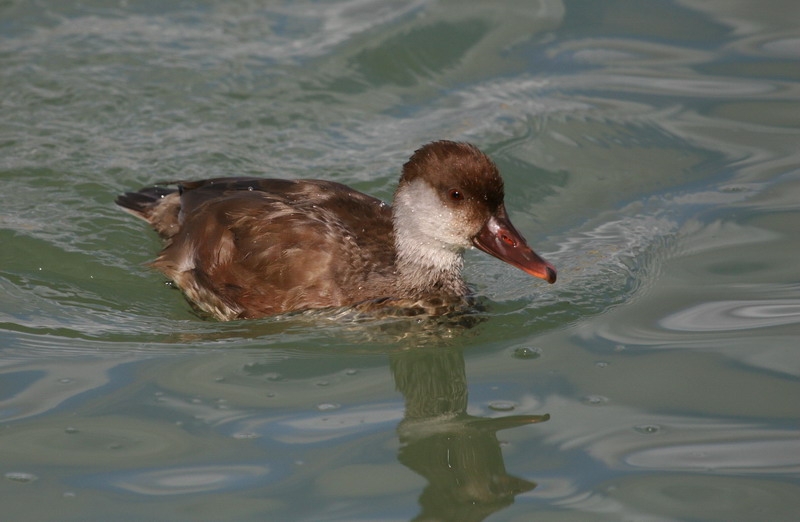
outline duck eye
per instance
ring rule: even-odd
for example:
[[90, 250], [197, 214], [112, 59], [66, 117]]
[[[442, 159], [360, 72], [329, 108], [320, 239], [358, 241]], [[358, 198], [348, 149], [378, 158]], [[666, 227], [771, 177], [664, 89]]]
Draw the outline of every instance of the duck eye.
[[456, 189], [450, 189], [449, 194], [450, 199], [454, 201], [460, 201], [464, 199], [463, 193], [460, 190]]

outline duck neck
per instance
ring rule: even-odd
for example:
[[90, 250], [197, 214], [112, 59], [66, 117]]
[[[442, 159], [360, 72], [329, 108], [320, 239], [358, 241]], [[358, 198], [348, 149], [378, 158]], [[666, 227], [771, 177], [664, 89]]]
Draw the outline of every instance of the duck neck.
[[397, 269], [404, 284], [413, 293], [444, 293], [461, 296], [466, 294], [466, 286], [461, 276], [461, 271], [463, 264], [463, 257], [461, 252], [450, 252], [434, 246], [421, 245], [414, 240], [397, 235], [395, 241], [397, 254], [396, 263]]

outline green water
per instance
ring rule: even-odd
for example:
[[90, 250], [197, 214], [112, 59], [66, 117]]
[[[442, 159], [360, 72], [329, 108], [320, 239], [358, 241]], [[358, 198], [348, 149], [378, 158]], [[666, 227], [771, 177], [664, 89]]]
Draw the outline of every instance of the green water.
[[[141, 2], [9, 0], [0, 7], [0, 520], [325, 520], [495, 520], [794, 521], [800, 508], [800, 7], [795, 1], [519, 1]], [[505, 178], [509, 215], [534, 248], [559, 267], [559, 283], [549, 286], [478, 252], [468, 252], [465, 275], [486, 306], [472, 326], [417, 320], [361, 320], [328, 314], [223, 323], [198, 318], [179, 293], [144, 265], [160, 248], [154, 233], [112, 204], [116, 194], [160, 180], [238, 175], [329, 178], [389, 200], [403, 162], [421, 143], [442, 138], [472, 141], [495, 159]]]

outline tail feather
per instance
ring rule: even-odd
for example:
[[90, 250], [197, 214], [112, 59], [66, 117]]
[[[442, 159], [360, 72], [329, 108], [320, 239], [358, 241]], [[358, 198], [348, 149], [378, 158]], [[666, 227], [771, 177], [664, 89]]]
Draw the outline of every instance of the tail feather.
[[142, 189], [136, 192], [127, 192], [120, 195], [115, 199], [115, 203], [131, 214], [151, 224], [162, 237], [171, 237], [175, 232], [178, 222], [178, 215], [180, 208], [180, 201], [178, 195], [178, 189], [159, 186], [155, 186]]
[[116, 204], [122, 207], [126, 210], [143, 219], [148, 220], [148, 216], [152, 213], [153, 209], [161, 202], [163, 198], [172, 193], [177, 192], [177, 189], [157, 186], [152, 187], [148, 187], [136, 192], [127, 192], [118, 196], [115, 200]]

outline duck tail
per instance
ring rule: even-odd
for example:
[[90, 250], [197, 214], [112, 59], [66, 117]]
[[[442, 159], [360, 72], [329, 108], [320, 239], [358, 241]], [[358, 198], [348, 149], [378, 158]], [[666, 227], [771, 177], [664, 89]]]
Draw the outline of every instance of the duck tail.
[[127, 192], [116, 197], [115, 203], [131, 214], [151, 224], [162, 237], [169, 237], [174, 233], [175, 227], [178, 223], [178, 213], [180, 208], [179, 189], [160, 186], [145, 187], [137, 192]]
[[158, 186], [144, 188], [135, 192], [127, 192], [118, 196], [114, 202], [125, 210], [149, 222], [148, 217], [164, 198], [170, 194], [177, 192], [177, 189]]

